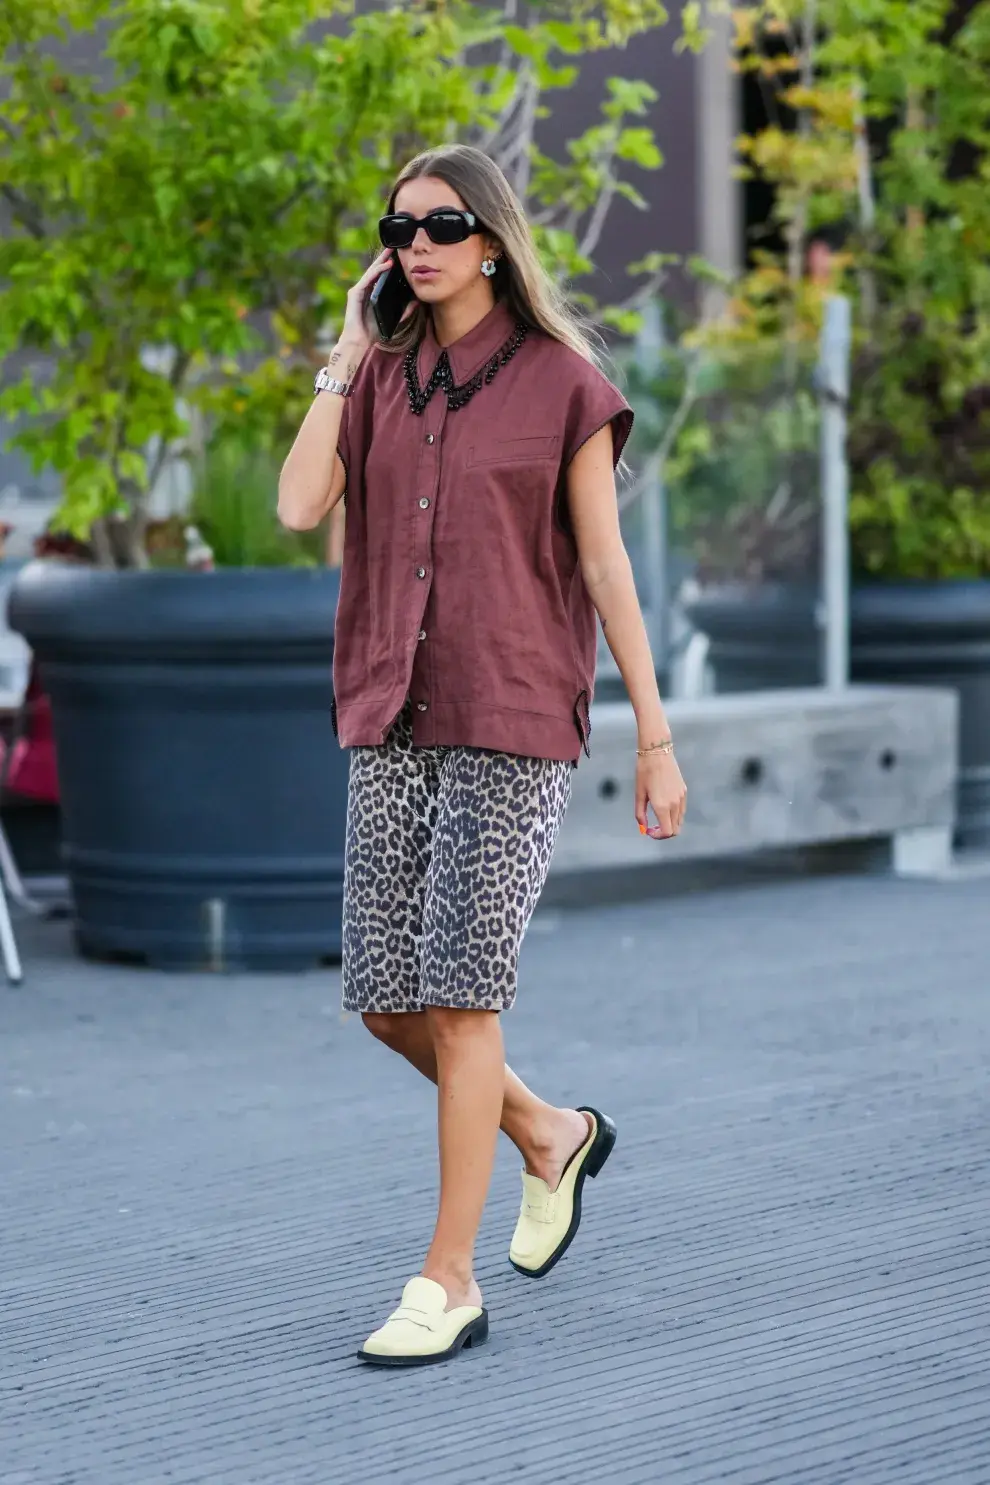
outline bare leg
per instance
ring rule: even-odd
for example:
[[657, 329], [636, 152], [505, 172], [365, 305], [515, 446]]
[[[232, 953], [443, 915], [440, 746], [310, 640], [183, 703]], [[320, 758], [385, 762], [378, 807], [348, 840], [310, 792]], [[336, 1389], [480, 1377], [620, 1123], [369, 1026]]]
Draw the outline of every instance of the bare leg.
[[481, 1295], [473, 1276], [474, 1247], [491, 1178], [504, 1091], [504, 1052], [498, 1014], [487, 1011], [430, 1008], [425, 1014], [436, 1055], [438, 1074], [438, 1123], [440, 1162], [440, 1202], [435, 1232], [421, 1272], [442, 1285], [448, 1295], [448, 1308], [481, 1304]]
[[[552, 1191], [556, 1188], [568, 1160], [587, 1137], [589, 1121], [577, 1111], [558, 1108], [539, 1099], [506, 1065], [504, 1069], [504, 1085], [500, 1127], [520, 1152], [528, 1172], [545, 1180]], [[405, 1013], [366, 1013], [362, 1018], [369, 1031], [392, 1050], [402, 1054], [424, 1077], [437, 1084], [437, 1060], [431, 1027], [425, 1012]]]

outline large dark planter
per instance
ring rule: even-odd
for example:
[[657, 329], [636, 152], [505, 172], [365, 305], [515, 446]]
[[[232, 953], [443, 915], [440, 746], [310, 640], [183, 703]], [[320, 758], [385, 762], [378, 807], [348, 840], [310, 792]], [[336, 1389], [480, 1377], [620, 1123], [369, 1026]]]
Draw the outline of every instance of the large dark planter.
[[[908, 685], [954, 687], [960, 695], [960, 776], [957, 801], [957, 843], [963, 846], [990, 845], [990, 584], [990, 580], [861, 584], [853, 587], [850, 605], [850, 668], [853, 681]], [[780, 586], [752, 589], [729, 585], [708, 590], [690, 608], [690, 620], [710, 638], [709, 656], [719, 692], [817, 684], [820, 677], [819, 634], [815, 621], [815, 594], [809, 589]]]
[[77, 942], [86, 955], [135, 958], [158, 967], [297, 969], [339, 956], [340, 949], [347, 761], [335, 742], [331, 724], [333, 627], [339, 576], [328, 570], [224, 570], [209, 574], [161, 571], [114, 573], [46, 562], [30, 564], [15, 581], [8, 621], [33, 646], [52, 702], [62, 801], [63, 850], [75, 901]]
[[724, 584], [703, 589], [700, 596], [685, 607], [689, 619], [709, 640], [708, 658], [718, 692], [736, 692], [816, 685], [820, 672], [815, 611], [816, 596], [812, 588], [779, 584], [748, 585]]

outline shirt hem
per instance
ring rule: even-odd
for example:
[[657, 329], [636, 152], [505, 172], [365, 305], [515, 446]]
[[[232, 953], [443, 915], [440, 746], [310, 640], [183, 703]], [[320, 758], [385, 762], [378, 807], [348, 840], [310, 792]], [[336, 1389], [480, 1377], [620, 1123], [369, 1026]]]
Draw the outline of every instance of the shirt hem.
[[[433, 702], [426, 713], [412, 712], [413, 747], [466, 747], [573, 763], [579, 761], [584, 740], [573, 712], [560, 716], [480, 704], [476, 701]], [[338, 734], [341, 747], [381, 746], [383, 733], [391, 727], [402, 706], [397, 704], [394, 716], [379, 703], [361, 702], [338, 706]]]

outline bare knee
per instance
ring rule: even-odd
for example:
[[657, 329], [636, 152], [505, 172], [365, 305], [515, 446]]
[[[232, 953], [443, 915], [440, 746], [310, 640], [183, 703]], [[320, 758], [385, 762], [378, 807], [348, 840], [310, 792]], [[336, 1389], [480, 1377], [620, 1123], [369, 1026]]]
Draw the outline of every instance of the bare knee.
[[453, 1049], [476, 1037], [490, 1034], [494, 1024], [498, 1022], [497, 1012], [471, 1009], [455, 1009], [443, 1007], [426, 1007], [425, 1013], [432, 1041], [439, 1054], [445, 1049]]
[[410, 1034], [409, 1022], [412, 1015], [418, 1015], [422, 1013], [394, 1013], [368, 1012], [362, 1014], [362, 1021], [369, 1032], [378, 1040], [393, 1049], [401, 1049]]

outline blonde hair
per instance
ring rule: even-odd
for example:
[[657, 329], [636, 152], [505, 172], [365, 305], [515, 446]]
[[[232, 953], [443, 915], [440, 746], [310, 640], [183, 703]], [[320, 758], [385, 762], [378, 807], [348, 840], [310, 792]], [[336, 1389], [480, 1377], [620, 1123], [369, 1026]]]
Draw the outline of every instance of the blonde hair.
[[[484, 151], [468, 145], [450, 144], [422, 151], [403, 168], [389, 194], [387, 210], [392, 213], [399, 188], [411, 180], [427, 177], [442, 179], [458, 196], [502, 249], [492, 281], [497, 300], [503, 301], [516, 318], [564, 344], [594, 364], [598, 364], [599, 337], [580, 317], [542, 264], [522, 204], [499, 166]], [[403, 353], [418, 341], [425, 331], [429, 309], [419, 303], [384, 349]]]

